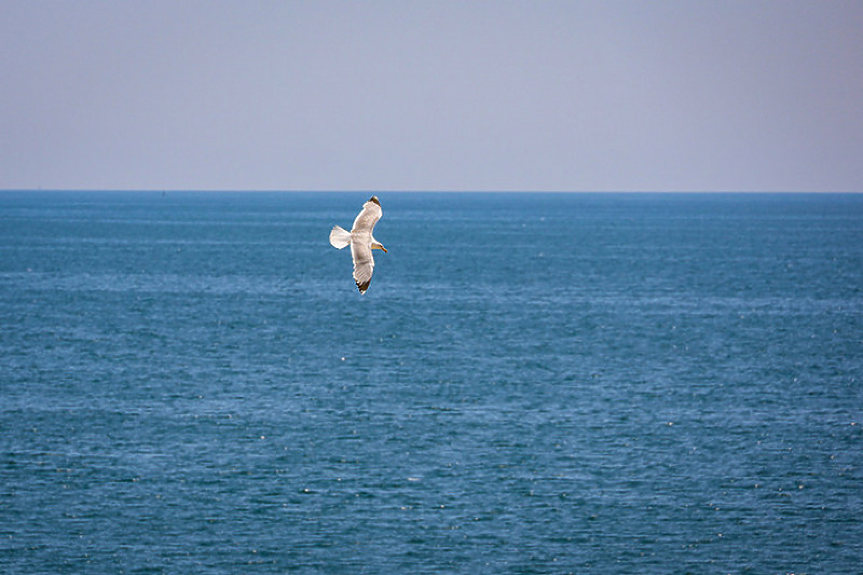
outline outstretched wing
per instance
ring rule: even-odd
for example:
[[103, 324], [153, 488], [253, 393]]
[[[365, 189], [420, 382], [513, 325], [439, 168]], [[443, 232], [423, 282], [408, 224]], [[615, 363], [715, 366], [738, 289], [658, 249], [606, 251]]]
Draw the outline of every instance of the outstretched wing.
[[357, 286], [361, 294], [365, 293], [370, 284], [374, 266], [374, 262], [370, 245], [366, 243], [351, 242], [351, 246], [354, 268], [353, 276]]
[[375, 225], [382, 215], [382, 210], [379, 202], [376, 196], [372, 196], [372, 198], [365, 203], [362, 210], [356, 218], [353, 224], [352, 233], [363, 232], [371, 234]]

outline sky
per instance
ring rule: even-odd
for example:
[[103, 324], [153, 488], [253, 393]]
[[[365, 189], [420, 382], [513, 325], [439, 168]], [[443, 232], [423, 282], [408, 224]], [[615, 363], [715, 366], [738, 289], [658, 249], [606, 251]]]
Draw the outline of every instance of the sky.
[[0, 0], [0, 189], [311, 190], [718, 191], [863, 191], [863, 3], [858, 0], [454, 1], [106, 1]]

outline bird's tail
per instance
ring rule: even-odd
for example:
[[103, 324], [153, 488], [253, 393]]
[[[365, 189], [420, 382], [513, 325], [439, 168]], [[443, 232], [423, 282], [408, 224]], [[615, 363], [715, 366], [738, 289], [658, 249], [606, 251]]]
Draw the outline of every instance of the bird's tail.
[[341, 249], [351, 244], [351, 234], [336, 224], [331, 231], [329, 238], [331, 245], [337, 249]]

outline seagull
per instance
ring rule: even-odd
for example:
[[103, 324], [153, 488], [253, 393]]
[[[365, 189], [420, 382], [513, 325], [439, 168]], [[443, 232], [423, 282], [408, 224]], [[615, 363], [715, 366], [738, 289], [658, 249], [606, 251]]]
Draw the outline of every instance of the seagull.
[[386, 253], [387, 249], [372, 236], [373, 228], [382, 215], [382, 210], [377, 196], [372, 196], [368, 201], [364, 203], [363, 208], [356, 218], [351, 231], [349, 232], [337, 225], [332, 228], [329, 238], [331, 245], [338, 249], [344, 248], [350, 244], [354, 267], [353, 277], [361, 294], [365, 293], [369, 287], [374, 265], [372, 250], [379, 249]]

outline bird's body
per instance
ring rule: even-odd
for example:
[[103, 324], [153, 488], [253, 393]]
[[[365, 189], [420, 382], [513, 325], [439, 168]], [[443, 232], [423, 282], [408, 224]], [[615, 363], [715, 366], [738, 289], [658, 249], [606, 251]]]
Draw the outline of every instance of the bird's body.
[[372, 254], [372, 249], [380, 249], [386, 253], [388, 251], [372, 236], [373, 228], [382, 215], [382, 210], [377, 196], [372, 196], [363, 206], [362, 210], [356, 218], [350, 233], [339, 226], [334, 226], [329, 237], [331, 245], [340, 250], [350, 244], [354, 267], [353, 277], [361, 294], [365, 293], [369, 286], [374, 266], [374, 260]]

